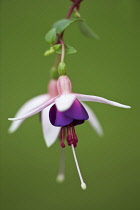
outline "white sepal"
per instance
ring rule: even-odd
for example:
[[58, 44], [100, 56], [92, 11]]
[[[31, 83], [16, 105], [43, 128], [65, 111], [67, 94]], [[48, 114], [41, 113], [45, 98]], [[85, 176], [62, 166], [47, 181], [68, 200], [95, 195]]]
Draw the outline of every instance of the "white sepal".
[[[49, 95], [47, 94], [44, 94], [37, 96], [31, 99], [24, 104], [22, 106], [18, 111], [15, 116], [15, 118], [17, 118], [26, 114], [36, 108], [41, 105], [46, 101], [49, 99]], [[16, 131], [22, 123], [25, 120], [23, 119], [21, 120], [20, 120], [12, 122], [10, 126], [8, 131], [10, 132], [8, 133], [12, 133]]]
[[132, 108], [130, 106], [124, 105], [117, 102], [111, 101], [107, 99], [101, 97], [89, 95], [77, 94], [75, 94], [78, 99], [82, 101], [90, 101], [102, 103], [107, 104], [114, 106], [125, 108]]
[[7, 119], [12, 121], [25, 119], [29, 117], [38, 113], [51, 104], [54, 103], [54, 102], [58, 96], [56, 97], [51, 99], [46, 102], [45, 102], [41, 105], [31, 111], [24, 115], [20, 116], [16, 118], [9, 118]]

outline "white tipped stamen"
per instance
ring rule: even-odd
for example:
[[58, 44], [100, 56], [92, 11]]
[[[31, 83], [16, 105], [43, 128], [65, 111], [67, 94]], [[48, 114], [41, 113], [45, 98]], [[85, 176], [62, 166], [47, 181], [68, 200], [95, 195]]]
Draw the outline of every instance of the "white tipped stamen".
[[86, 189], [86, 185], [83, 180], [80, 170], [77, 159], [76, 155], [73, 144], [70, 146], [72, 146], [72, 150], [75, 162], [79, 176], [81, 183], [81, 187], [84, 191]]
[[65, 177], [65, 157], [64, 150], [63, 147], [62, 149], [60, 145], [60, 163], [59, 170], [56, 180], [57, 182], [62, 183], [64, 181]]

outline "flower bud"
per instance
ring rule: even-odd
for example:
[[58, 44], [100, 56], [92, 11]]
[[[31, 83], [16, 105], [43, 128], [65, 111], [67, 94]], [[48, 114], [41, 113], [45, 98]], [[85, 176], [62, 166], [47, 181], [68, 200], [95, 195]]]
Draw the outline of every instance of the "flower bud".
[[60, 76], [65, 75], [66, 75], [66, 64], [64, 62], [60, 62], [58, 66], [58, 71], [60, 75]]

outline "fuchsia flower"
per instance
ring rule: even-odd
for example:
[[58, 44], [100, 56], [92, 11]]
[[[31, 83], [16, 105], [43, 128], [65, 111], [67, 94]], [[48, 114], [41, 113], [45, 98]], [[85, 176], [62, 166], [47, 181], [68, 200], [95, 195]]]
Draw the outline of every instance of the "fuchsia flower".
[[[57, 84], [57, 80], [50, 80], [49, 84], [48, 85], [48, 94], [43, 94], [33, 98], [26, 102], [18, 111], [15, 116], [15, 118], [17, 118], [33, 110], [37, 107], [43, 104], [48, 101], [52, 98], [57, 96], [58, 95]], [[56, 141], [61, 129], [61, 127], [57, 127], [52, 125], [50, 122], [49, 115], [49, 111], [52, 105], [47, 106], [49, 107], [44, 108], [41, 112], [41, 116], [42, 128], [45, 141], [47, 146], [49, 147]], [[103, 131], [101, 126], [95, 114], [94, 113], [87, 105], [83, 103], [84, 108], [85, 107], [89, 114], [89, 118], [88, 121], [97, 133], [99, 136], [103, 135]], [[15, 132], [20, 126], [23, 123], [24, 119], [20, 119], [22, 120], [17, 120], [13, 121], [8, 131], [11, 133]]]
[[[108, 104], [114, 106], [125, 108], [129, 108], [131, 107], [115, 102], [111, 101], [101, 97], [74, 93], [73, 94], [72, 89], [71, 82], [67, 76], [60, 76], [57, 82], [57, 86], [58, 94], [55, 90], [55, 94], [51, 94], [49, 95], [45, 94], [32, 99], [25, 104], [17, 114], [15, 118], [8, 118], [14, 121], [10, 128], [11, 132], [17, 129], [23, 120], [37, 113], [41, 112], [42, 125], [44, 137], [48, 146], [50, 146], [54, 143], [58, 135], [61, 131], [61, 147], [66, 147], [64, 142], [65, 138], [69, 146], [71, 146], [77, 168], [81, 182], [82, 189], [86, 189], [86, 184], [85, 184], [81, 175], [76, 156], [74, 148], [77, 146], [78, 139], [75, 130], [75, 126], [84, 123], [85, 120], [88, 120], [100, 135], [102, 132], [101, 128], [96, 118], [88, 106], [79, 101], [90, 101]], [[50, 92], [53, 90], [51, 88]]]

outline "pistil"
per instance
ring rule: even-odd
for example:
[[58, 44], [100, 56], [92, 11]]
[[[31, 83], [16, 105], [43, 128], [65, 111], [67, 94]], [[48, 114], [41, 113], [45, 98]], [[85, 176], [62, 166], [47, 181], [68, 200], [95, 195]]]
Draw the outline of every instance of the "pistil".
[[81, 183], [81, 188], [84, 190], [86, 190], [86, 185], [83, 180], [81, 172], [79, 166], [76, 155], [74, 148], [74, 146], [72, 143], [71, 147], [72, 145], [72, 150], [75, 162], [79, 176]]
[[[61, 142], [60, 144], [62, 148], [66, 147], [64, 142], [65, 136], [66, 136], [66, 140], [68, 144], [68, 145], [72, 147], [72, 150], [76, 166], [78, 173], [81, 183], [81, 187], [84, 191], [86, 189], [86, 185], [83, 180], [79, 166], [76, 155], [74, 147], [75, 148], [77, 146], [78, 138], [75, 131], [74, 126], [72, 123], [66, 126], [67, 127], [62, 127], [61, 130], [61, 134], [60, 139], [61, 137]], [[64, 179], [64, 156], [63, 149], [61, 151], [60, 164], [59, 175], [58, 173], [57, 180], [58, 182], [62, 182]], [[67, 135], [65, 135], [65, 133], [66, 131]]]

